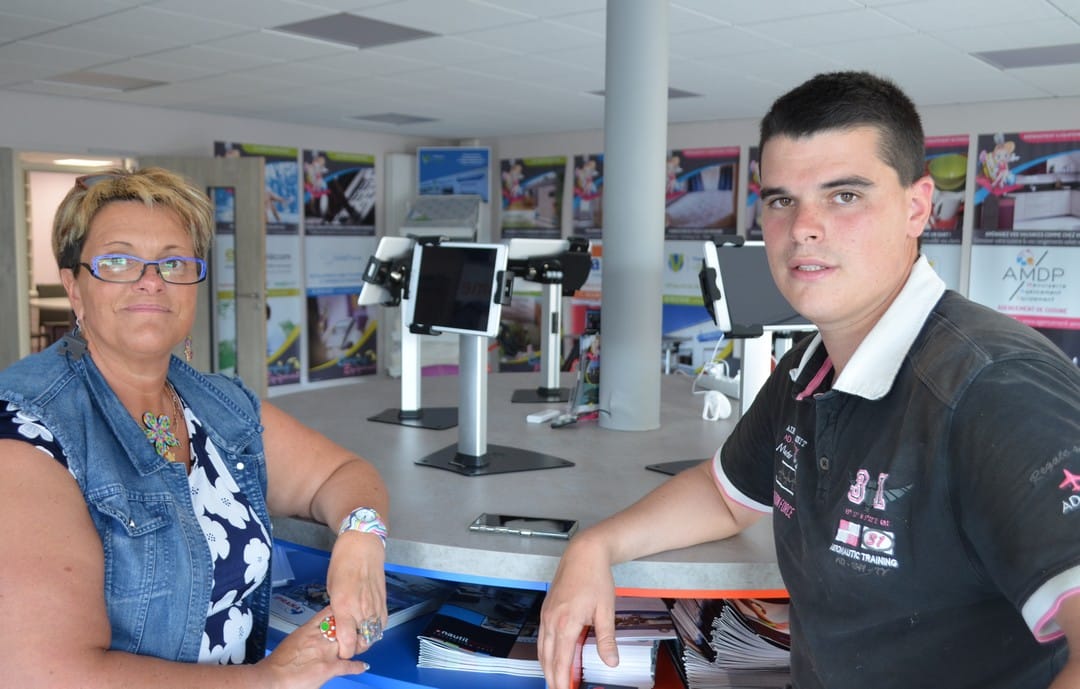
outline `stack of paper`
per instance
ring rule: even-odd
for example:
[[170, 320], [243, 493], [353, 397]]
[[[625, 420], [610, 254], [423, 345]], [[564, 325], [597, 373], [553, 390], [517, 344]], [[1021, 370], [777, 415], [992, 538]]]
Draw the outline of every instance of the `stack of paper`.
[[790, 642], [787, 601], [770, 601], [755, 599], [724, 599], [708, 600], [681, 599], [669, 601], [681, 647], [682, 669], [689, 689], [770, 688], [784, 688], [790, 681]]
[[506, 674], [533, 677], [543, 677], [536, 650], [540, 608], [544, 594], [540, 591], [468, 584], [458, 584], [451, 595], [438, 610], [419, 637], [419, 667]]
[[592, 629], [587, 636], [582, 651], [583, 681], [610, 686], [624, 686], [639, 689], [652, 689], [654, 682], [657, 645], [660, 640], [675, 638], [675, 631], [671, 616], [663, 600], [650, 598], [620, 597], [615, 601], [615, 633], [620, 663], [614, 668], [608, 666], [600, 659], [596, 649], [596, 637]]

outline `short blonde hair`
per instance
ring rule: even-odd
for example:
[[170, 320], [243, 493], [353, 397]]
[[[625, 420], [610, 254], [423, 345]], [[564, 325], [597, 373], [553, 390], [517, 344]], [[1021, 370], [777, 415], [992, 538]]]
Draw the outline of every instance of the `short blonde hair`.
[[215, 227], [213, 207], [206, 192], [197, 188], [180, 175], [159, 167], [149, 167], [131, 172], [118, 168], [80, 177], [59, 205], [54, 219], [52, 237], [53, 252], [60, 269], [69, 268], [77, 272], [84, 243], [92, 220], [101, 209], [112, 202], [123, 201], [140, 202], [151, 208], [165, 208], [174, 211], [191, 237], [196, 257], [206, 259]]

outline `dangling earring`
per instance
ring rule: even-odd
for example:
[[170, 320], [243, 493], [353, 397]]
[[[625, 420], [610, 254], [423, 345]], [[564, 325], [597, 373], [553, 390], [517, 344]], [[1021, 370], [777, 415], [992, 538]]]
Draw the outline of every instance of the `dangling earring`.
[[184, 340], [184, 354], [186, 362], [190, 363], [192, 360], [194, 355], [193, 350], [192, 339], [190, 335], [187, 335]]

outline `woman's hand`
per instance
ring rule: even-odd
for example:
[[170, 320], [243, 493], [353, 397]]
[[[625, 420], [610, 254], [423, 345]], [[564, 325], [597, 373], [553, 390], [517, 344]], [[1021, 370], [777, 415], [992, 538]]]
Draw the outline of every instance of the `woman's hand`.
[[339, 644], [331, 641], [320, 629], [324, 616], [332, 613], [327, 607], [323, 613], [315, 616], [292, 632], [276, 647], [272, 653], [254, 667], [266, 676], [261, 685], [270, 689], [317, 689], [334, 677], [350, 674], [359, 674], [368, 670], [368, 663], [339, 658]]
[[552, 689], [568, 689], [578, 641], [584, 629], [592, 624], [597, 640], [597, 651], [604, 663], [614, 668], [619, 661], [614, 632], [614, 610], [615, 592], [610, 562], [604, 549], [590, 545], [587, 533], [582, 533], [571, 542], [561, 560], [542, 607], [540, 628], [538, 636], [538, 655], [548, 686]]
[[[387, 612], [384, 569], [385, 561], [385, 549], [379, 537], [370, 533], [347, 531], [338, 537], [332, 549], [327, 578], [327, 589], [330, 600], [330, 610], [335, 618], [338, 653], [340, 658], [347, 659], [365, 651], [380, 638], [387, 621]], [[357, 631], [363, 629], [371, 630], [377, 621], [378, 633], [365, 635]]]

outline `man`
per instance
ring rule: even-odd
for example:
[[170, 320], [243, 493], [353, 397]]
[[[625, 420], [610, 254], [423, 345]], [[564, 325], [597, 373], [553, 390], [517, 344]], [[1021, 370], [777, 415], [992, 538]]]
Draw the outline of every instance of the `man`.
[[922, 126], [913, 104], [894, 84], [864, 72], [819, 75], [778, 99], [761, 124], [762, 227], [771, 272], [785, 298], [820, 330], [786, 355], [715, 458], [672, 478], [634, 505], [576, 536], [567, 547], [543, 609], [539, 639], [541, 659], [551, 689], [567, 689], [575, 641], [583, 625], [595, 625], [602, 659], [615, 665], [611, 565], [657, 552], [731, 536], [771, 511], [780, 569], [791, 598], [792, 678], [796, 689], [997, 687], [1010, 689], [1080, 687], [1080, 595], [1080, 526], [1080, 510], [1069, 510], [1069, 473], [1080, 474], [1080, 371], [1037, 332], [947, 290], [917, 248], [931, 208], [933, 181], [925, 172]]

